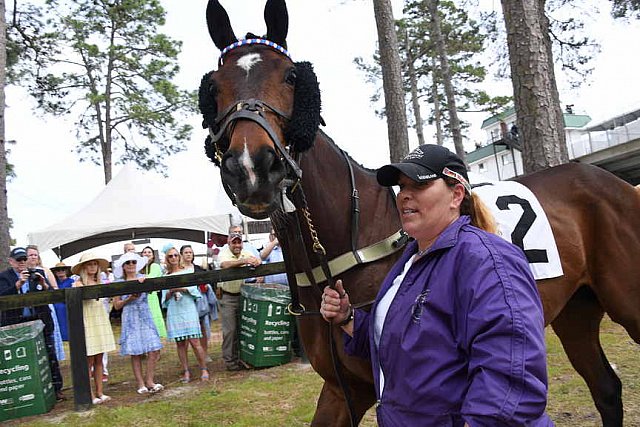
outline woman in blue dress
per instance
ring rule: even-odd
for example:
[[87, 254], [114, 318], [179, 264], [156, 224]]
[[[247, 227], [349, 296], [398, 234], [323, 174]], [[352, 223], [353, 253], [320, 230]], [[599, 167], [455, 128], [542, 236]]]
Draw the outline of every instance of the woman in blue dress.
[[[155, 368], [160, 355], [159, 351], [162, 347], [157, 329], [154, 322], [148, 305], [146, 293], [135, 293], [130, 295], [118, 296], [114, 298], [114, 307], [122, 310], [122, 323], [120, 344], [121, 346], [120, 353], [123, 357], [130, 354], [133, 372], [137, 383], [137, 394], [156, 393], [164, 388], [161, 384], [155, 383], [154, 378]], [[138, 255], [134, 252], [129, 252], [124, 254], [115, 262], [114, 273], [116, 277], [122, 277], [121, 281], [137, 280], [142, 282], [146, 276], [138, 273], [146, 264], [146, 258]], [[144, 377], [142, 370], [142, 356], [147, 354], [147, 368]]]
[[[54, 267], [50, 268], [56, 278], [58, 289], [71, 288], [74, 281], [71, 277], [71, 266], [68, 266], [62, 262], [58, 262]], [[67, 320], [66, 305], [64, 302], [54, 303], [55, 312], [57, 319], [62, 340], [64, 341], [68, 341], [68, 333]]]
[[[191, 374], [189, 369], [187, 352], [189, 343], [192, 347], [201, 370], [201, 380], [205, 381], [209, 379], [209, 373], [206, 363], [204, 350], [199, 340], [202, 336], [197, 308], [196, 299], [201, 298], [201, 294], [195, 285], [191, 286], [163, 290], [163, 306], [167, 308], [167, 337], [175, 340], [179, 359], [183, 369], [182, 383], [188, 383], [191, 379]], [[166, 275], [188, 274], [192, 272], [182, 266], [180, 255], [175, 247], [167, 245], [164, 249], [165, 255]]]

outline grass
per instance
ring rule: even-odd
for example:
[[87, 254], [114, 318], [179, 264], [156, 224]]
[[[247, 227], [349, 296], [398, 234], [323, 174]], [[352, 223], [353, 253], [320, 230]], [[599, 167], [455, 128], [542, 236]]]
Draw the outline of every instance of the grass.
[[[110, 379], [104, 391], [113, 397], [112, 401], [82, 413], [74, 412], [70, 382], [69, 360], [62, 362], [68, 400], [59, 404], [48, 414], [15, 420], [5, 425], [49, 426], [55, 424], [66, 426], [138, 426], [143, 425], [166, 426], [184, 425], [191, 426], [309, 426], [314, 413], [316, 401], [322, 386], [322, 380], [308, 365], [296, 360], [292, 363], [272, 368], [230, 373], [224, 370], [220, 355], [220, 342], [219, 325], [216, 321], [209, 353], [214, 361], [209, 364], [212, 379], [207, 383], [197, 381], [187, 384], [179, 383], [179, 367], [174, 345], [166, 344], [158, 366], [156, 381], [165, 384], [166, 390], [154, 396], [137, 396], [128, 358], [121, 357], [115, 352], [110, 355], [109, 365]], [[550, 385], [548, 411], [557, 426], [600, 426], [601, 422], [584, 382], [572, 369], [555, 334], [548, 327], [547, 334]], [[623, 397], [625, 408], [625, 425], [640, 425], [640, 347], [633, 342], [621, 327], [605, 319], [601, 338], [610, 362], [616, 366], [617, 372], [623, 383]], [[366, 427], [376, 426], [374, 410], [370, 410], [361, 424]], [[195, 367], [195, 360], [190, 350], [191, 365]]]
[[[547, 412], [558, 426], [570, 426], [593, 427], [602, 425], [601, 418], [594, 405], [587, 387], [582, 379], [572, 368], [563, 350], [559, 340], [549, 327], [546, 331], [547, 339], [548, 369], [549, 381], [549, 395]], [[601, 341], [606, 355], [622, 382], [623, 390], [624, 424], [630, 426], [640, 426], [640, 346], [634, 343], [622, 327], [605, 318], [601, 328]]]

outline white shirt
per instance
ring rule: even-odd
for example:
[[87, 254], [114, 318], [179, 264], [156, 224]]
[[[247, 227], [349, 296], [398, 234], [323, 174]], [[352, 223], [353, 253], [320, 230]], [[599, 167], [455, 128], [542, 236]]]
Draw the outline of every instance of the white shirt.
[[[391, 304], [396, 295], [403, 280], [414, 261], [415, 255], [406, 262], [402, 272], [394, 279], [392, 285], [381, 299], [376, 308], [374, 322], [374, 340], [377, 350], [379, 350], [380, 337], [383, 331], [384, 323]], [[384, 373], [380, 364], [379, 381], [380, 396], [382, 396], [384, 388]]]

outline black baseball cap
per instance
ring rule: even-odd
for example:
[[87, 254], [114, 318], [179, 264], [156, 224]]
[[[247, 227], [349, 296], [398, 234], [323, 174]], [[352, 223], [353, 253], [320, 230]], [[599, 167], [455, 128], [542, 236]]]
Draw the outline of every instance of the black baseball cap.
[[14, 259], [15, 260], [22, 258], [26, 259], [27, 257], [27, 253], [25, 248], [21, 247], [15, 247], [10, 253], [10, 257]]
[[379, 184], [383, 186], [390, 186], [397, 185], [400, 172], [413, 180], [420, 183], [439, 178], [450, 177], [459, 181], [465, 188], [469, 194], [471, 191], [465, 164], [457, 155], [441, 145], [425, 144], [418, 147], [410, 153], [400, 163], [394, 163], [381, 167], [377, 172], [377, 179]]

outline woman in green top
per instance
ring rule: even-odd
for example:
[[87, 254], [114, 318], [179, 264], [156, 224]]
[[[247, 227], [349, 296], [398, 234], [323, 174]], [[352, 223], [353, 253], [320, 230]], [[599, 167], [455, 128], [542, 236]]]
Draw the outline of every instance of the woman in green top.
[[[167, 332], [158, 296], [158, 292], [152, 292], [148, 294], [148, 304], [151, 311], [152, 317], [158, 331], [159, 336], [162, 338], [167, 338]], [[147, 257], [147, 264], [141, 271], [141, 273], [145, 274], [147, 278], [152, 278], [161, 277], [162, 273], [160, 265], [155, 262], [155, 254], [153, 249], [149, 245], [141, 251], [142, 256]]]

